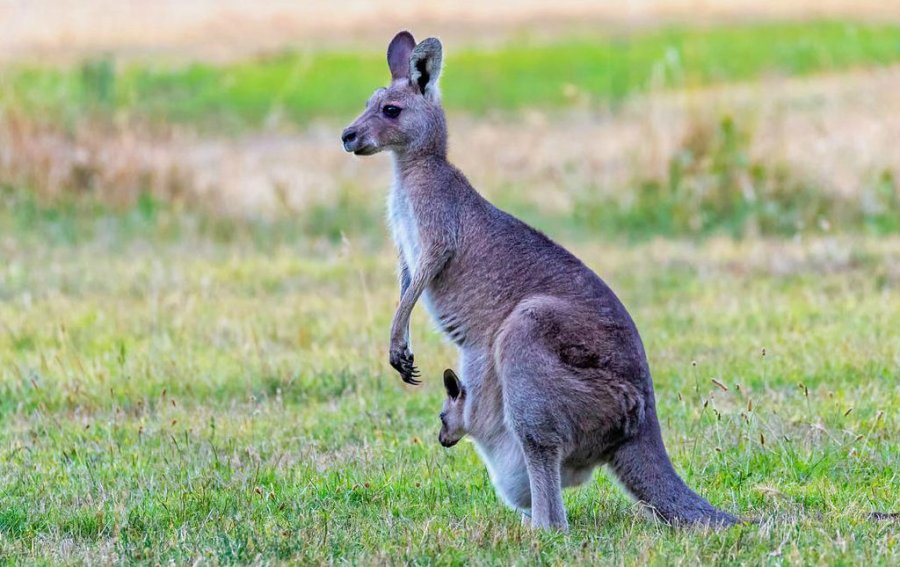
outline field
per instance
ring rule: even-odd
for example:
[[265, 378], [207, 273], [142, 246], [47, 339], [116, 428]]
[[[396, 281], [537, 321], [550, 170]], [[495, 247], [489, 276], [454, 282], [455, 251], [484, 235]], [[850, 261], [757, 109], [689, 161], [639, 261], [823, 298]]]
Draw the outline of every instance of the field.
[[406, 387], [387, 364], [387, 334], [397, 295], [393, 250], [382, 221], [390, 169], [384, 156], [363, 160], [340, 153], [337, 135], [384, 76], [382, 47], [323, 41], [323, 50], [296, 44], [263, 54], [173, 61], [154, 52], [80, 51], [75, 62], [8, 58], [0, 71], [0, 563], [323, 563], [900, 564], [900, 292], [900, 121], [900, 20], [823, 20], [790, 14], [775, 22], [717, 14], [711, 25], [649, 24], [591, 35], [561, 19], [539, 41], [498, 26], [490, 45], [478, 44], [456, 16], [436, 12], [428, 16], [452, 29], [443, 92], [450, 115], [452, 156], [482, 192], [568, 246], [616, 290], [640, 328], [650, 359], [667, 448], [684, 479], [712, 503], [755, 522], [724, 531], [676, 530], [655, 522], [601, 471], [588, 486], [564, 494], [572, 530], [566, 534], [532, 532], [500, 504], [471, 443], [444, 450], [438, 443], [442, 369], [456, 365], [454, 348], [439, 335], [421, 308], [413, 314], [413, 343], [425, 384]]
[[[549, 45], [514, 41], [500, 48], [449, 52], [443, 93], [448, 110], [483, 112], [489, 109], [518, 109], [529, 106], [558, 107], [581, 99], [585, 104], [616, 101], [647, 88], [687, 87], [759, 77], [762, 73], [794, 75], [900, 61], [897, 39], [900, 35], [900, 25], [871, 24], [849, 25], [833, 21], [791, 24], [730, 25], [711, 29], [685, 30], [670, 28], [638, 34], [553, 42]], [[153, 64], [133, 63], [118, 70], [110, 58], [91, 59], [79, 67], [51, 70], [27, 66], [10, 74], [8, 92], [17, 106], [53, 112], [60, 120], [90, 112], [119, 112], [177, 123], [190, 122], [234, 130], [259, 126], [268, 120], [277, 119], [303, 124], [315, 119], [352, 115], [360, 106], [361, 93], [369, 93], [384, 80], [384, 55], [378, 51], [370, 53], [305, 50], [222, 65], [195, 63], [178, 68], [160, 68]]]

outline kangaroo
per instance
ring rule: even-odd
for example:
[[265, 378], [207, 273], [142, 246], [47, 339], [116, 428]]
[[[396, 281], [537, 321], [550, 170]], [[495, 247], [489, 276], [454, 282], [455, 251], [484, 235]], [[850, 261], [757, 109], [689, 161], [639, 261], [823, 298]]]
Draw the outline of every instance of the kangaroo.
[[532, 527], [567, 529], [561, 487], [586, 479], [596, 465], [607, 464], [631, 494], [667, 523], [732, 525], [737, 518], [718, 510], [686, 486], [673, 468], [661, 437], [650, 371], [642, 342], [631, 316], [610, 288], [576, 257], [542, 233], [490, 204], [447, 159], [447, 127], [438, 87], [442, 64], [442, 44], [432, 37], [417, 44], [409, 31], [395, 35], [386, 51], [391, 85], [375, 90], [362, 114], [341, 134], [344, 150], [363, 157], [387, 150], [393, 155], [395, 181], [388, 198], [389, 224], [399, 251], [400, 300], [390, 327], [389, 362], [407, 384], [420, 383], [409, 339], [410, 313], [420, 297], [439, 328], [458, 347], [463, 421], [488, 467], [500, 497], [515, 509], [531, 512]]

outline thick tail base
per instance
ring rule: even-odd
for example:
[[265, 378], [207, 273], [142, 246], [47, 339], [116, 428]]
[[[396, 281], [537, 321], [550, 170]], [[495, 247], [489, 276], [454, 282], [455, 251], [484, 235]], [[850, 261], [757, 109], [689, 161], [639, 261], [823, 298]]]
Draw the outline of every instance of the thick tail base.
[[656, 516], [671, 525], [705, 525], [723, 527], [741, 522], [738, 518], [716, 508], [688, 487], [674, 470], [663, 443], [655, 413], [648, 412], [647, 418], [640, 432], [616, 450], [610, 463], [611, 468], [628, 491], [640, 502], [648, 506]]

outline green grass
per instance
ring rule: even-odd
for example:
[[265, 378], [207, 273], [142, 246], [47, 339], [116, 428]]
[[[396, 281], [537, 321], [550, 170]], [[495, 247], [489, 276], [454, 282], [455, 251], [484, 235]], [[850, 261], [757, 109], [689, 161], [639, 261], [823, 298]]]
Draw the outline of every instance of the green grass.
[[[854, 24], [832, 22], [766, 23], [707, 29], [674, 29], [636, 32], [630, 35], [603, 35], [545, 45], [518, 41], [488, 51], [449, 45], [442, 90], [448, 109], [480, 112], [492, 109], [514, 109], [533, 106], [560, 107], [585, 99], [595, 104], [605, 104], [653, 88], [683, 87], [752, 79], [771, 74], [798, 76], [859, 66], [888, 64], [900, 61], [900, 26], [893, 24]], [[287, 120], [303, 124], [324, 117], [348, 118], [358, 111], [372, 90], [387, 81], [387, 71], [380, 45], [364, 53], [304, 51], [287, 53], [219, 66], [197, 63], [176, 68], [148, 63], [118, 64], [110, 59], [96, 59], [76, 68], [19, 67], [5, 70], [0, 90], [7, 104], [29, 108], [32, 112], [70, 120], [87, 115], [115, 112], [152, 120], [195, 123], [218, 129], [238, 129]]]
[[[664, 178], [639, 177], [623, 199], [606, 198], [587, 181], [569, 214], [551, 217], [531, 206], [536, 187], [493, 188], [499, 200], [568, 245], [610, 283], [633, 313], [649, 353], [666, 441], [677, 470], [715, 505], [760, 522], [721, 532], [667, 529], [640, 512], [602, 473], [584, 488], [565, 492], [570, 534], [532, 533], [499, 502], [471, 444], [444, 451], [437, 442], [441, 373], [456, 357], [418, 307], [412, 336], [426, 384], [405, 388], [386, 362], [387, 333], [397, 297], [394, 254], [386, 242], [381, 198], [373, 199], [368, 185], [343, 187], [333, 206], [319, 205], [272, 221], [227, 219], [141, 194], [132, 207], [117, 211], [73, 190], [48, 201], [24, 190], [0, 188], [0, 564], [49, 563], [337, 562], [387, 563], [846, 564], [900, 564], [898, 522], [871, 520], [870, 512], [900, 512], [900, 293], [897, 180], [887, 171], [862, 181], [855, 196], [830, 196], [774, 164], [753, 163], [742, 128], [727, 117], [673, 159]], [[449, 48], [443, 94], [450, 110], [477, 111], [608, 103], [642, 91], [887, 64], [900, 60], [900, 26], [817, 22], [693, 30], [663, 30], [542, 45], [513, 43], [492, 51]], [[178, 68], [96, 59], [74, 69], [16, 68], [3, 70], [0, 104], [48, 119], [136, 118], [236, 131], [276, 122], [345, 119], [357, 111], [370, 90], [387, 78], [381, 48], [368, 53], [298, 52], [220, 66], [199, 64]]]
[[456, 363], [453, 349], [438, 336], [420, 308], [414, 315], [413, 339], [426, 382], [421, 388], [405, 388], [386, 363], [387, 332], [396, 297], [393, 257], [374, 226], [343, 243], [280, 226], [177, 216], [148, 205], [122, 215], [82, 206], [64, 210], [19, 204], [7, 193], [0, 218], [0, 562], [191, 563], [199, 557], [221, 562], [271, 561], [377, 563], [640, 563], [661, 564], [757, 563], [890, 565], [900, 562], [897, 523], [869, 521], [869, 511], [900, 511], [900, 339], [897, 236], [816, 237], [801, 241], [758, 240], [653, 241], [634, 246], [579, 238], [575, 250], [615, 288], [636, 318], [650, 357], [665, 436], [676, 467], [691, 485], [719, 506], [761, 522], [714, 533], [667, 529], [644, 516], [604, 475], [565, 496], [572, 531], [566, 535], [532, 533], [499, 503], [471, 444], [445, 451], [437, 444], [441, 370]]

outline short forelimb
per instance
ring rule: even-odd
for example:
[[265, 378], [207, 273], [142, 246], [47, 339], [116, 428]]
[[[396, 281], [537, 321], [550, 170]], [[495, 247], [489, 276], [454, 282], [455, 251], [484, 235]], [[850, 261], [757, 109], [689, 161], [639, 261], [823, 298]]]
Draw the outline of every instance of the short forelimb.
[[391, 328], [391, 338], [389, 354], [391, 366], [399, 372], [404, 382], [415, 385], [421, 383], [417, 378], [420, 372], [414, 365], [414, 357], [409, 345], [409, 323], [412, 310], [418, 300], [427, 287], [441, 271], [452, 256], [452, 252], [448, 247], [434, 246], [423, 252], [408, 286], [402, 293], [398, 307], [394, 315]]
[[[399, 255], [399, 276], [400, 298], [401, 300], [411, 284], [411, 277], [409, 268], [401, 252]], [[404, 338], [408, 347], [410, 344], [409, 324], [408, 321], [404, 331]]]

